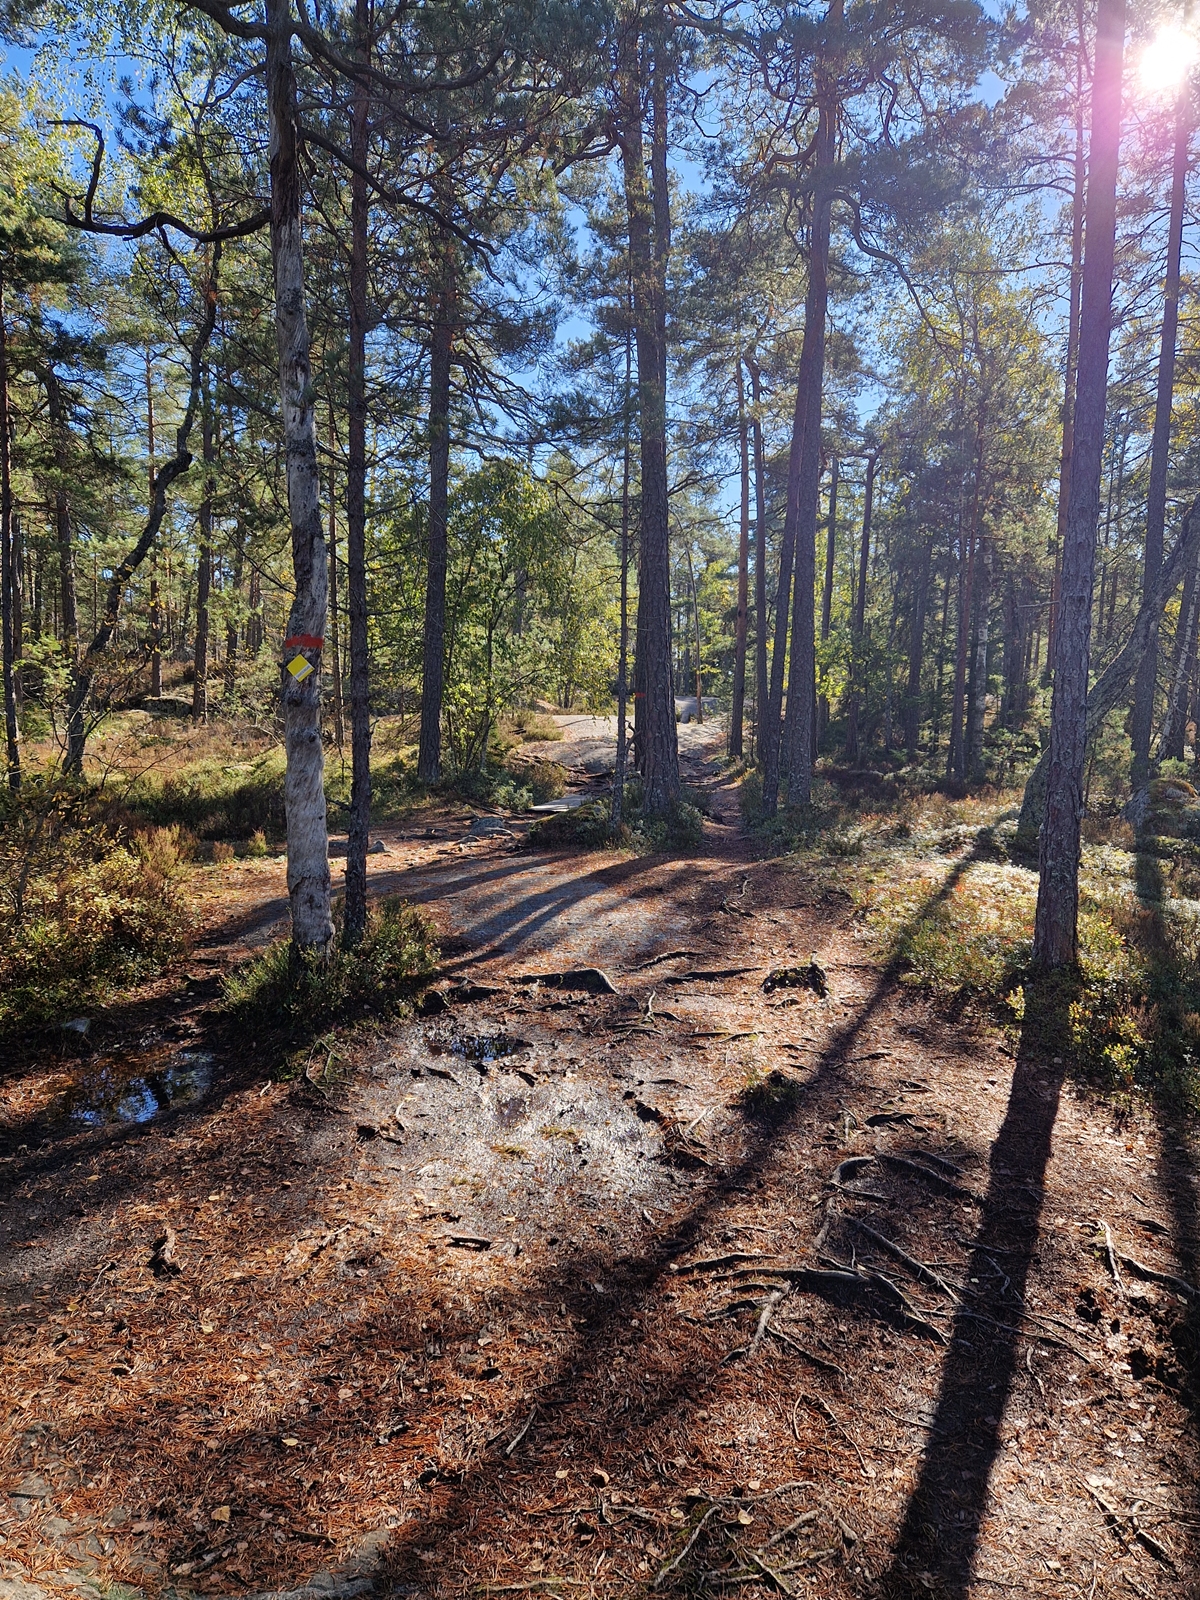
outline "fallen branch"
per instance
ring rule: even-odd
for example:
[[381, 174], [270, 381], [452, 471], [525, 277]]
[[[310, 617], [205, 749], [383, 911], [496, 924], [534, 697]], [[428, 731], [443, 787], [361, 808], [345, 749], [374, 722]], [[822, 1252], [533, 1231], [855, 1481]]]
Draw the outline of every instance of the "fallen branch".
[[536, 1403], [522, 1428], [506, 1447], [504, 1453], [506, 1457], [511, 1457], [528, 1433], [536, 1416], [537, 1408]]
[[658, 1588], [670, 1573], [677, 1569], [694, 1547], [707, 1523], [720, 1507], [720, 1501], [709, 1506], [697, 1524], [686, 1544], [677, 1556], [661, 1568], [654, 1578], [651, 1587]]
[[1108, 1266], [1118, 1293], [1123, 1294], [1124, 1290], [1111, 1230], [1107, 1222], [1103, 1219], [1098, 1219], [1098, 1225], [1104, 1236], [1105, 1252]]

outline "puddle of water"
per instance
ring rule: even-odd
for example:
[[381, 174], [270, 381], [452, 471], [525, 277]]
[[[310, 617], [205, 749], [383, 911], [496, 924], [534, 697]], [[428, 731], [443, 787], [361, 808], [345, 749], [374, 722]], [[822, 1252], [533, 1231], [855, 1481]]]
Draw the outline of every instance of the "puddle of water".
[[455, 1034], [445, 1037], [430, 1035], [426, 1037], [426, 1046], [432, 1055], [452, 1054], [463, 1061], [478, 1065], [485, 1064], [516, 1054], [529, 1048], [529, 1041], [501, 1033], [490, 1035], [461, 1035]]
[[216, 1057], [208, 1051], [184, 1050], [169, 1056], [158, 1066], [148, 1070], [144, 1061], [108, 1062], [82, 1077], [68, 1097], [67, 1110], [72, 1121], [95, 1127], [116, 1123], [137, 1124], [146, 1122], [165, 1110], [197, 1102], [210, 1091]]

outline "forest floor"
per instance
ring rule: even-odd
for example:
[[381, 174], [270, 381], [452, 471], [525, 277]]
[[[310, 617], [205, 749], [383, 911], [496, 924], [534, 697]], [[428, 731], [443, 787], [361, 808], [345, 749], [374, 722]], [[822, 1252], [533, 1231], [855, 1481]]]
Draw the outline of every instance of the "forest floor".
[[[547, 853], [523, 849], [523, 823], [448, 806], [378, 830], [369, 883], [423, 905], [441, 932], [444, 1012], [322, 1035], [283, 1082], [266, 1041], [237, 1035], [219, 1006], [222, 976], [286, 927], [283, 862], [244, 860], [195, 871], [199, 937], [186, 963], [94, 1018], [82, 1056], [27, 1051], [0, 1070], [0, 1596], [245, 1594], [269, 1589], [432, 1598], [462, 1595], [1175, 1596], [1194, 1591], [1200, 1515], [1197, 1439], [1200, 1152], [1192, 1125], [1163, 1102], [1106, 1099], [1068, 1077], [1031, 1024], [1004, 1028], [916, 996], [880, 956], [847, 883], [855, 864], [765, 854], [739, 827], [736, 788], [714, 761], [719, 729], [684, 726], [688, 775], [711, 799], [703, 843], [682, 857]], [[987, 809], [963, 801], [927, 853], [926, 917], [972, 870]], [[588, 728], [552, 750], [586, 784]], [[594, 980], [533, 978], [600, 967], [614, 992]], [[790, 967], [799, 987], [765, 982]]]

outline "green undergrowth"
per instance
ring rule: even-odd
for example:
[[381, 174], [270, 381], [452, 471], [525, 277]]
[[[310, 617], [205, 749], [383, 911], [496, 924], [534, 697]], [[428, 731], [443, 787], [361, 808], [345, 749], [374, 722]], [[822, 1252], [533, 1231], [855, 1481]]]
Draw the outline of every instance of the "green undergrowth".
[[1110, 1091], [1149, 1087], [1200, 1108], [1200, 853], [1187, 841], [1152, 841], [1150, 849], [1134, 850], [1128, 828], [1095, 826], [1084, 848], [1080, 882], [1079, 963], [1069, 995], [1058, 1008], [1038, 999], [1036, 1025], [1031, 1020], [1036, 988], [1028, 977], [1037, 891], [1037, 868], [1019, 856], [1014, 846], [1018, 793], [958, 801], [942, 796], [917, 796], [877, 810], [855, 809], [825, 793], [802, 819], [790, 818], [791, 852], [806, 872], [851, 895], [859, 937], [877, 958], [892, 964], [901, 982], [928, 995], [950, 1015], [986, 1018], [1019, 1033], [1027, 1026], [1041, 1049], [1062, 1052], [1080, 1073]]
[[314, 1033], [333, 1024], [353, 1020], [369, 1012], [378, 1016], [403, 1011], [411, 1002], [414, 990], [434, 971], [438, 958], [432, 927], [423, 914], [407, 902], [392, 898], [370, 908], [366, 935], [358, 945], [349, 949], [338, 940], [324, 957], [295, 951], [289, 939], [279, 940], [255, 960], [241, 967], [225, 981], [224, 1008], [232, 1020], [255, 1029], [266, 1028], [292, 1035]]
[[5, 790], [0, 798], [0, 1035], [59, 1022], [103, 1003], [119, 989], [157, 974], [186, 944], [192, 926], [184, 884], [188, 869], [189, 839], [180, 827], [131, 828], [107, 815], [94, 791], [28, 779], [17, 795]]

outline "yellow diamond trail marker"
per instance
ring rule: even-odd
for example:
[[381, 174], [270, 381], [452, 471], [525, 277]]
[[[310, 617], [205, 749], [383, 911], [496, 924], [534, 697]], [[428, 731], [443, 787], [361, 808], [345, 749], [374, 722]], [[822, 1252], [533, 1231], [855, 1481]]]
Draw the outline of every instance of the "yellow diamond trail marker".
[[302, 682], [316, 670], [304, 656], [298, 655], [288, 663], [287, 669], [298, 682]]

